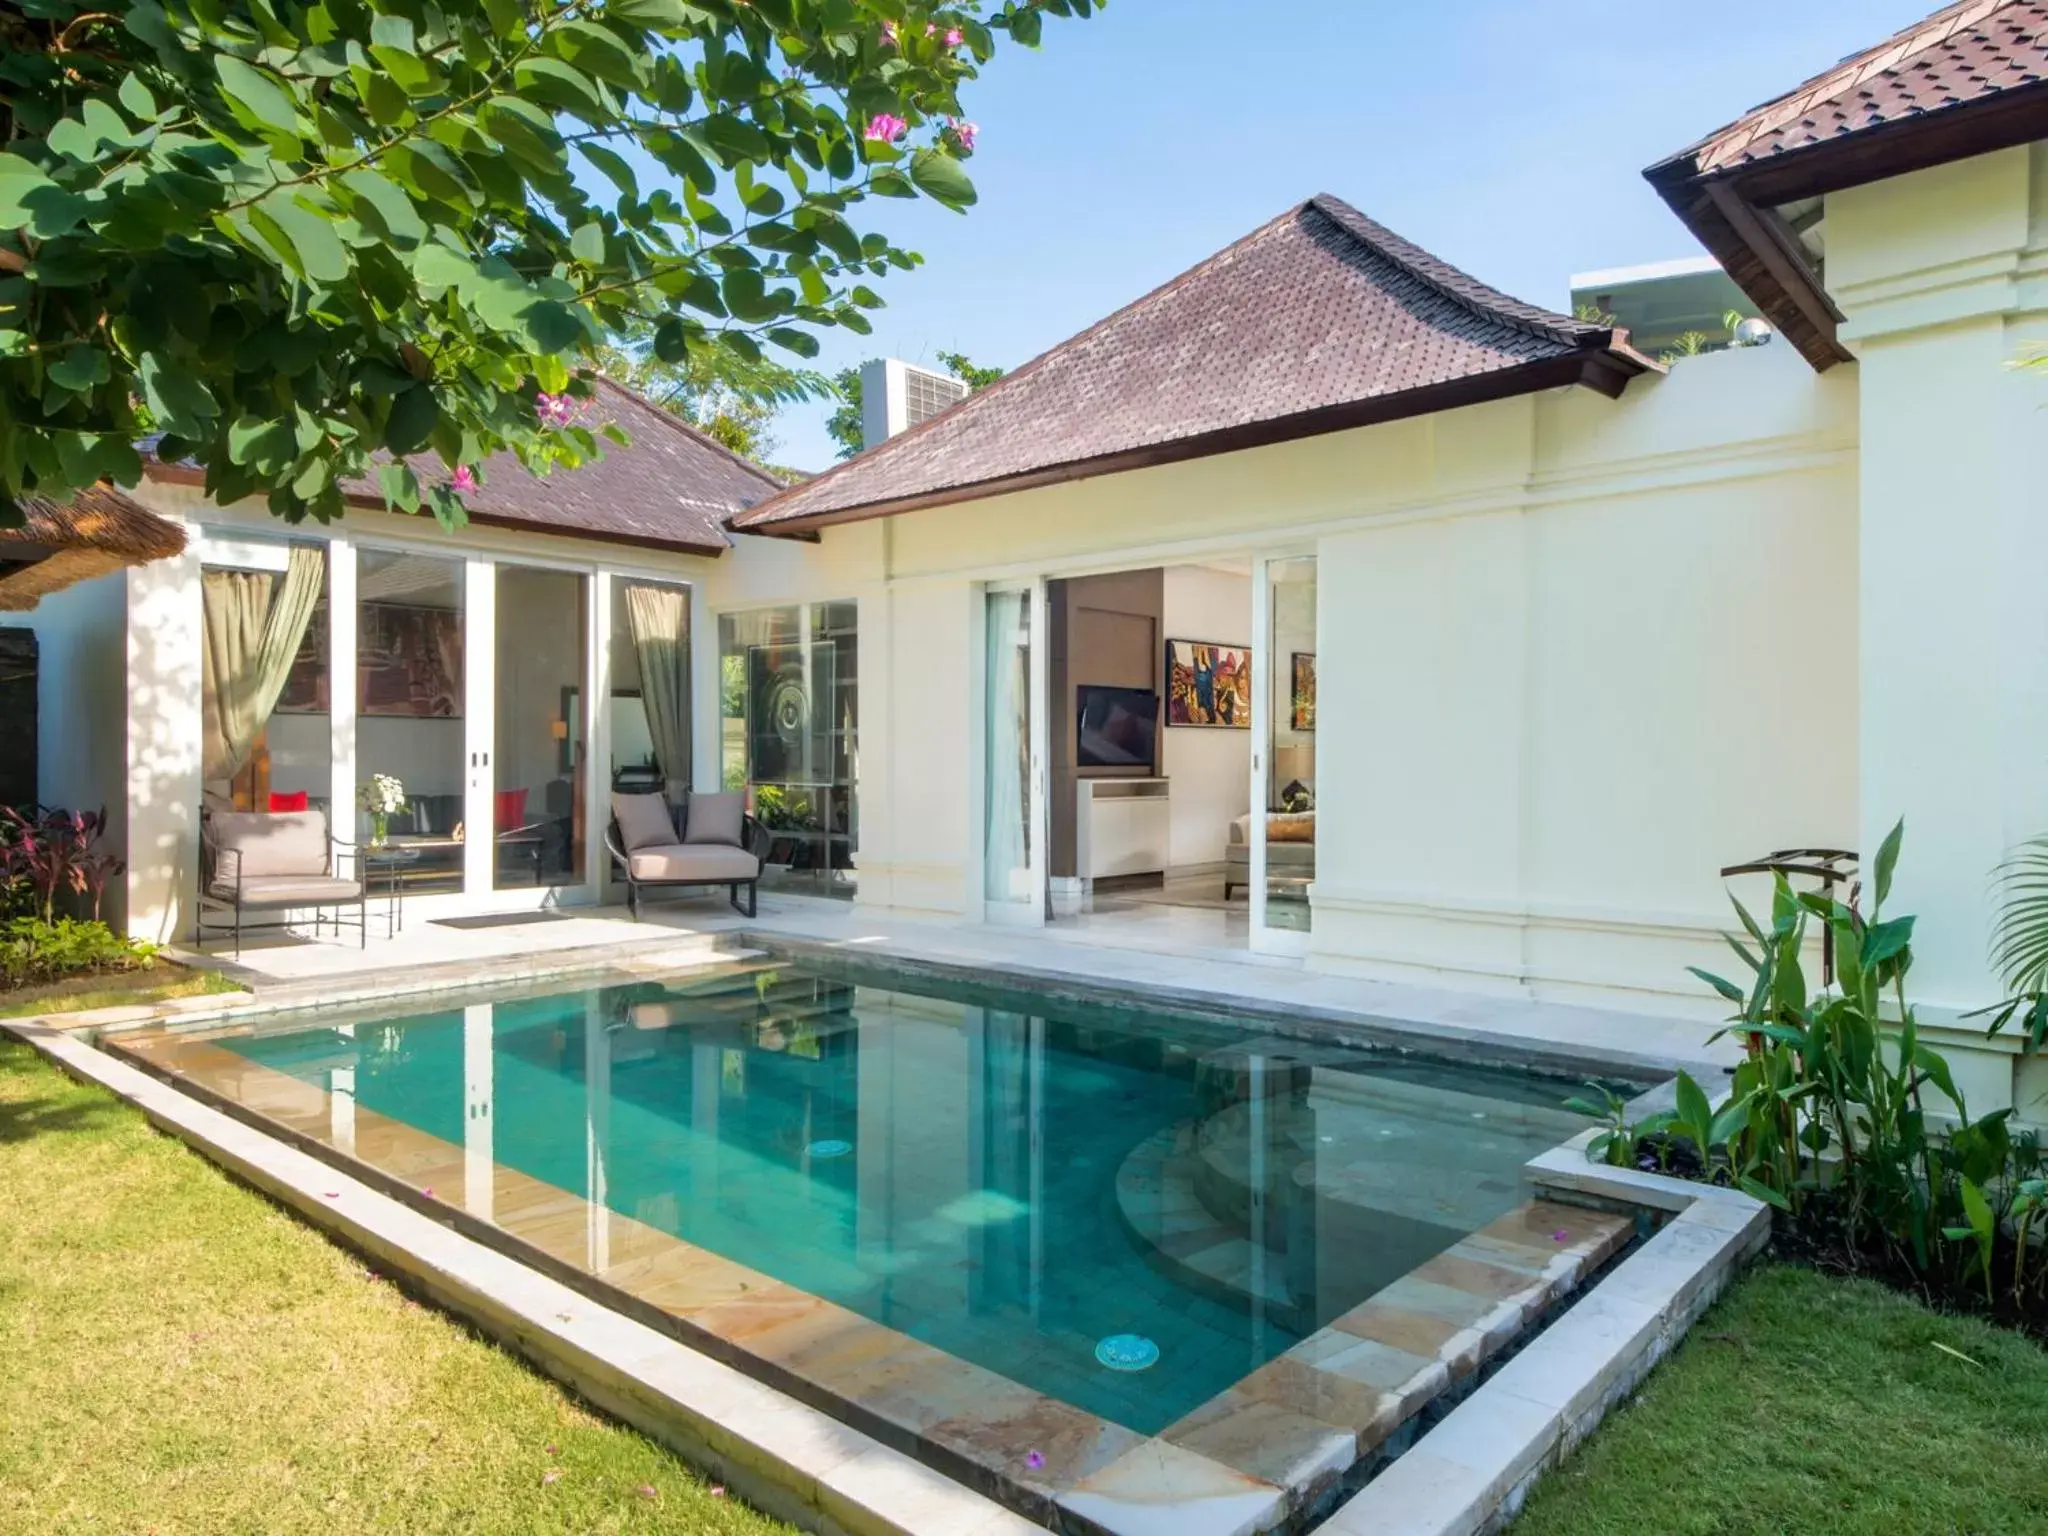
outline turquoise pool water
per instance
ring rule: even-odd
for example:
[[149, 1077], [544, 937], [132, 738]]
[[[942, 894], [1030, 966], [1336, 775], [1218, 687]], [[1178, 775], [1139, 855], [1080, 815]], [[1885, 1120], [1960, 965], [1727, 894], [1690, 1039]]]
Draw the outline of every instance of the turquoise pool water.
[[[1521, 1202], [1520, 1163], [1581, 1126], [1557, 1106], [1571, 1086], [1533, 1076], [1285, 1040], [1204, 1020], [1047, 1002], [1042, 996], [774, 965], [219, 1041], [243, 1056], [751, 1267], [1140, 1433], [1155, 1433], [1420, 1262]], [[1097, 1347], [1119, 1334], [1151, 1341], [1157, 1359], [1141, 1370], [1111, 1369]], [[1118, 1364], [1152, 1357], [1125, 1344], [1103, 1352]]]

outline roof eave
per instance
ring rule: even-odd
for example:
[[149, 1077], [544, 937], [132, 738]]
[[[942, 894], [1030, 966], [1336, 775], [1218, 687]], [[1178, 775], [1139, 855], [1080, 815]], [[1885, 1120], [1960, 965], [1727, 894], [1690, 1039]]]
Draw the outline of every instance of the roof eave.
[[814, 538], [825, 528], [995, 497], [1022, 491], [1188, 461], [1439, 412], [1564, 386], [1581, 385], [1616, 399], [1633, 376], [1662, 369], [1626, 344], [1625, 333], [1609, 333], [1606, 344], [1426, 387], [1360, 400], [1000, 477], [862, 505], [749, 524], [742, 513], [725, 521], [729, 531], [757, 536]]
[[[650, 549], [670, 553], [713, 558], [724, 555], [731, 545], [671, 540], [586, 529], [489, 512], [468, 511], [467, 521], [478, 526], [626, 547]], [[195, 467], [145, 459], [144, 477], [166, 483], [205, 488], [205, 472]], [[392, 511], [381, 497], [355, 492], [344, 492], [342, 499], [347, 506], [369, 511]]]
[[1698, 163], [1727, 130], [1646, 169], [1643, 175], [1679, 218], [1817, 372], [1855, 358], [1834, 332], [1842, 316], [1816, 275], [1773, 227], [1772, 209], [1798, 199], [1817, 196], [2048, 138], [2048, 79], [2001, 92], [1997, 96], [1905, 118], [1765, 158], [1701, 172]]

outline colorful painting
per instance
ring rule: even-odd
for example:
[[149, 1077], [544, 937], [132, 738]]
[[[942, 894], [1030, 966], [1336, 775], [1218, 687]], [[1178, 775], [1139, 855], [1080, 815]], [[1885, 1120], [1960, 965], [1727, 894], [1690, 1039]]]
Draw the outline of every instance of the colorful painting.
[[1291, 672], [1291, 728], [1298, 732], [1311, 732], [1315, 730], [1316, 714], [1316, 656], [1312, 653], [1293, 653]]
[[1252, 659], [1249, 647], [1171, 639], [1166, 645], [1167, 700], [1166, 724], [1171, 727], [1251, 728]]
[[462, 628], [460, 613], [453, 610], [367, 603], [360, 610], [358, 638], [359, 713], [364, 716], [451, 718], [463, 715]]
[[[420, 718], [459, 718], [464, 713], [462, 615], [456, 610], [364, 602], [359, 609], [358, 648], [358, 712], [365, 716]], [[286, 714], [325, 714], [330, 710], [327, 607], [324, 599], [313, 614], [276, 706], [276, 712]]]

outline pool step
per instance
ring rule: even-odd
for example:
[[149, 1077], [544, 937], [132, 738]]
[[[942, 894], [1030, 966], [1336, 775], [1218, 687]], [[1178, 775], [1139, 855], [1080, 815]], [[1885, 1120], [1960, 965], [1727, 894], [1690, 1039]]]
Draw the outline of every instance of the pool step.
[[1254, 1246], [1243, 1223], [1219, 1219], [1202, 1201], [1197, 1188], [1198, 1157], [1195, 1122], [1183, 1122], [1152, 1134], [1132, 1149], [1118, 1169], [1115, 1192], [1120, 1218], [1135, 1245], [1152, 1266], [1186, 1289], [1233, 1306], [1258, 1310], [1297, 1333], [1314, 1327], [1313, 1314], [1296, 1303], [1287, 1282], [1284, 1254]]

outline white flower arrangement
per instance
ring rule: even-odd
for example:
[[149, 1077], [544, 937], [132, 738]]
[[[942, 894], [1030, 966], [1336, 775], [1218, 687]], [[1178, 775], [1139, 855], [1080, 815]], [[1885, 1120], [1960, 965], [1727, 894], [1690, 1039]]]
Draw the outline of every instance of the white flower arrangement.
[[384, 774], [375, 774], [359, 788], [359, 801], [363, 809], [375, 816], [391, 816], [403, 811], [407, 804], [404, 786], [397, 777]]

